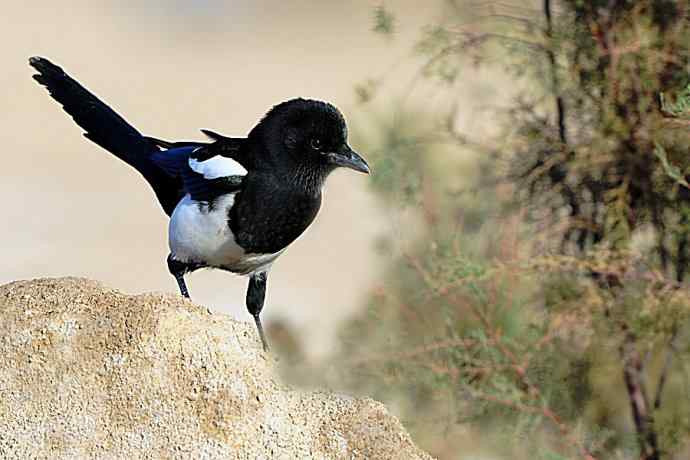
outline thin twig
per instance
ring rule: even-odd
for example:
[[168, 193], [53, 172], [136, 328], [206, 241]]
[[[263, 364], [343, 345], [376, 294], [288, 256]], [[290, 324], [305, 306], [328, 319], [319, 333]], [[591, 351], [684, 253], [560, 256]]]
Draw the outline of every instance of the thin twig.
[[655, 411], [659, 410], [661, 406], [663, 390], [667, 381], [668, 375], [671, 369], [671, 365], [676, 349], [677, 328], [674, 328], [671, 335], [667, 348], [663, 366], [661, 371], [656, 389], [653, 407]]

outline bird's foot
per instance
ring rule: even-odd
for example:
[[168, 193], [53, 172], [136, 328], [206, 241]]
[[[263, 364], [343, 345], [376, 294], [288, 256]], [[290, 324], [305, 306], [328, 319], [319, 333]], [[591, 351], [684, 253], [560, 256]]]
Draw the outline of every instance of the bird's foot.
[[258, 314], [254, 315], [253, 315], [256, 326], [261, 340], [264, 352], [269, 352], [270, 350], [267, 340], [265, 336], [261, 321]]

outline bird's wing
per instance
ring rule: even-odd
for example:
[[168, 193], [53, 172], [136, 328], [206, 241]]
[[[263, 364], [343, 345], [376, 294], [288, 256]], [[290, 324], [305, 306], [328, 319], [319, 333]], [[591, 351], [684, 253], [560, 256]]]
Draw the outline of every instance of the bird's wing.
[[[180, 147], [186, 147], [191, 146], [196, 147], [209, 146], [212, 144], [208, 142], [190, 141], [168, 141], [149, 136], [143, 136], [152, 146], [168, 149]], [[228, 137], [207, 129], [201, 129], [200, 131], [210, 139], [215, 142], [219, 142], [219, 145], [231, 151], [239, 149], [244, 139], [234, 138]]]
[[152, 156], [153, 162], [170, 176], [181, 178], [184, 186], [184, 191], [190, 195], [193, 200], [201, 202], [211, 202], [219, 196], [241, 190], [243, 180], [248, 171], [241, 163], [240, 147], [244, 140], [227, 138], [231, 140], [219, 141], [212, 144], [200, 146], [184, 146], [161, 151]]
[[167, 149], [171, 149], [181, 147], [201, 147], [209, 144], [208, 143], [196, 141], [168, 141], [153, 137], [149, 136], [143, 136], [146, 141], [149, 142], [151, 146], [158, 148]]

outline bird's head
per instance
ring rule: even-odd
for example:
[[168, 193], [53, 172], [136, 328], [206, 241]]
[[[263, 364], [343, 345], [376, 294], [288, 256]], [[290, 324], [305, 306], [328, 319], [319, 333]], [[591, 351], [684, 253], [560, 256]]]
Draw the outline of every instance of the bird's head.
[[273, 107], [250, 134], [250, 139], [260, 137], [262, 143], [276, 161], [288, 161], [307, 174], [311, 173], [317, 176], [325, 176], [337, 167], [343, 167], [366, 173], [370, 172], [368, 165], [362, 157], [350, 148], [347, 142], [347, 128], [344, 118], [338, 109], [332, 105], [321, 101], [297, 98], [287, 101]]

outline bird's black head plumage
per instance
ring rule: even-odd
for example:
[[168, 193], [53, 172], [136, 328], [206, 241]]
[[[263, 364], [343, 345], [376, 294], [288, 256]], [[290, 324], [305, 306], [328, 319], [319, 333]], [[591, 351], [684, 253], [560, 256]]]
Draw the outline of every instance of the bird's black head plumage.
[[345, 167], [367, 173], [369, 169], [365, 161], [347, 145], [347, 127], [344, 117], [337, 108], [328, 103], [316, 100], [298, 98], [284, 102], [273, 107], [249, 134], [248, 138], [249, 144], [257, 146], [267, 163], [272, 167], [287, 167], [294, 178], [320, 188], [326, 176], [337, 167]]

